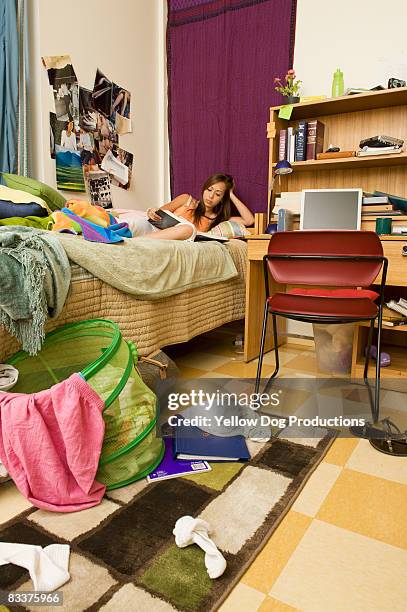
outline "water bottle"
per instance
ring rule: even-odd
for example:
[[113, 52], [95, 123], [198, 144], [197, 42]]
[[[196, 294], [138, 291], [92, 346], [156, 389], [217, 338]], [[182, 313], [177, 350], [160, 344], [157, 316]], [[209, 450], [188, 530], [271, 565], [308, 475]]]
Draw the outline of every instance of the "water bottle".
[[344, 85], [343, 72], [338, 68], [335, 72], [333, 76], [332, 87], [332, 97], [336, 97], [341, 96], [344, 94]]

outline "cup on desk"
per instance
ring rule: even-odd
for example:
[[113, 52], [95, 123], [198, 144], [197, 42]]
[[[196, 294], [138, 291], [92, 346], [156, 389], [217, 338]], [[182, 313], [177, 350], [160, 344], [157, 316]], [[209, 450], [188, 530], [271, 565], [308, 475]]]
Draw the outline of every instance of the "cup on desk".
[[392, 232], [392, 219], [390, 218], [376, 218], [375, 230], [378, 235], [384, 235], [391, 234]]

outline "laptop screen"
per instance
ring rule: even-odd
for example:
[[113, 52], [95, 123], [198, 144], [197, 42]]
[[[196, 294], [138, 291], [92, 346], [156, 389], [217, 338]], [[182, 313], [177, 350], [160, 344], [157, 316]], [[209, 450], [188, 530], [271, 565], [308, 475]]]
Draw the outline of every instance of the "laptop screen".
[[361, 221], [362, 189], [322, 189], [318, 190], [302, 190], [300, 230], [359, 230]]

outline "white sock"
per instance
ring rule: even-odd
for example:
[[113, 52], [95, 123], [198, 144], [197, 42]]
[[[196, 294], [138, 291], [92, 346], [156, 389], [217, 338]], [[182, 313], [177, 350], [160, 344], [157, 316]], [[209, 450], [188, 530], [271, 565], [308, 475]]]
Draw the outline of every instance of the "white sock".
[[70, 550], [69, 545], [53, 544], [44, 548], [32, 545], [0, 542], [0, 565], [11, 563], [25, 568], [29, 571], [35, 591], [51, 592], [57, 589], [69, 580], [70, 576], [68, 570]]
[[226, 560], [218, 549], [213, 541], [209, 538], [210, 528], [209, 524], [201, 519], [195, 519], [190, 516], [184, 516], [177, 520], [173, 532], [175, 539], [176, 545], [181, 548], [188, 546], [194, 543], [198, 545], [201, 549], [205, 551], [205, 564], [208, 574], [211, 579], [217, 578], [223, 574], [226, 568]]

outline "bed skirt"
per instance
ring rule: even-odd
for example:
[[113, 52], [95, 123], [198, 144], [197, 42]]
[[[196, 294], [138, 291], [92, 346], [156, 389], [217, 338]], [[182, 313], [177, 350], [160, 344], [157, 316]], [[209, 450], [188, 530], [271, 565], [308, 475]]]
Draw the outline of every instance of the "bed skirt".
[[[72, 266], [72, 279], [70, 292], [61, 314], [55, 319], [49, 319], [46, 328], [47, 333], [67, 323], [97, 318], [109, 319], [118, 324], [124, 338], [134, 342], [140, 355], [147, 355], [166, 346], [187, 341], [196, 336], [229, 322], [244, 318], [245, 308], [246, 242], [236, 240], [229, 243], [230, 251], [239, 274], [238, 278], [189, 290], [161, 300], [150, 301], [140, 300], [109, 285], [74, 264]], [[20, 349], [16, 339], [0, 326], [0, 363]]]

